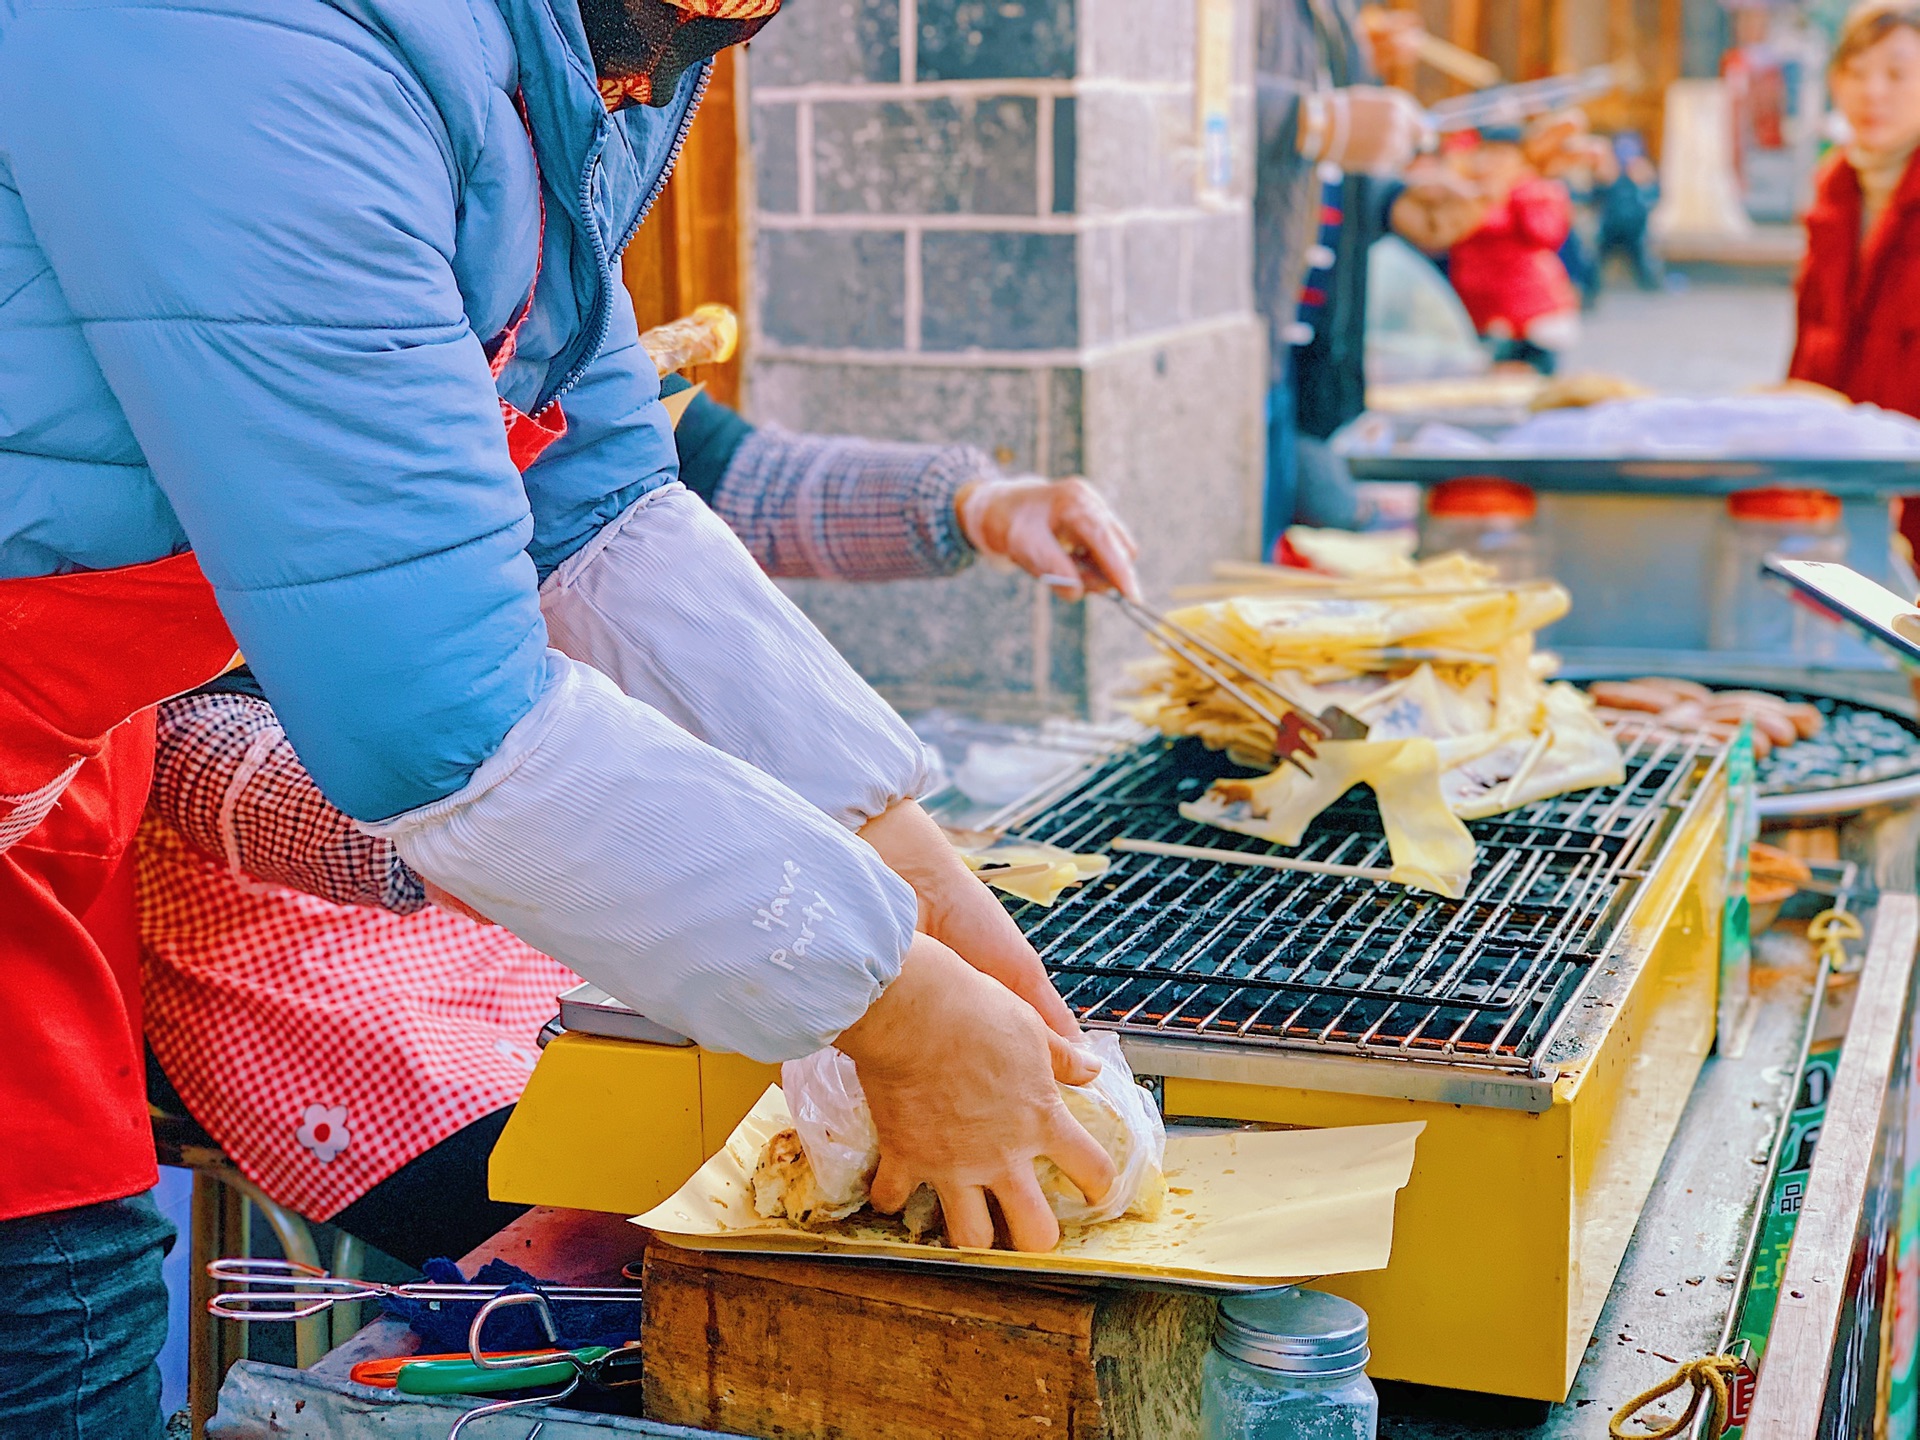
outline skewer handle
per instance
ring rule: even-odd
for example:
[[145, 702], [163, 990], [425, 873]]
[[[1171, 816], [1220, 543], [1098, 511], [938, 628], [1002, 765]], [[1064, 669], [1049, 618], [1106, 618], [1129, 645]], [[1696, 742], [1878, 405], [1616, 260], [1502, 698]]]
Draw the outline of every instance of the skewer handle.
[[1504, 77], [1500, 68], [1495, 62], [1435, 35], [1423, 32], [1417, 53], [1417, 59], [1435, 70], [1476, 90], [1482, 90], [1500, 83]]
[[1120, 837], [1111, 842], [1110, 848], [1119, 851], [1165, 857], [1208, 861], [1218, 863], [1386, 882], [1391, 882], [1392, 873], [1389, 869], [1296, 859], [1289, 857], [1228, 850], [1223, 848], [1192, 846], [1127, 837]]

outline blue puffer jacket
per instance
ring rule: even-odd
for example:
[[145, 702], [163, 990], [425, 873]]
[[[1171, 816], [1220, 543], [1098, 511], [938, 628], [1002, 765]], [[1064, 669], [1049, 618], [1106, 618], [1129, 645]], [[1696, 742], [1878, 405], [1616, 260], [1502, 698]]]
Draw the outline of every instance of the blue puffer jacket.
[[[670, 106], [606, 115], [572, 0], [0, 0], [0, 577], [141, 564], [191, 547], [301, 755], [334, 802], [364, 820], [390, 816], [455, 792], [542, 692], [546, 666], [537, 579], [676, 467], [672, 435], [613, 260], [666, 177], [704, 74], [688, 74]], [[534, 309], [498, 391], [527, 412], [562, 394], [569, 433], [522, 477], [510, 462], [482, 343], [510, 323], [535, 275], [545, 194], [544, 261]]]

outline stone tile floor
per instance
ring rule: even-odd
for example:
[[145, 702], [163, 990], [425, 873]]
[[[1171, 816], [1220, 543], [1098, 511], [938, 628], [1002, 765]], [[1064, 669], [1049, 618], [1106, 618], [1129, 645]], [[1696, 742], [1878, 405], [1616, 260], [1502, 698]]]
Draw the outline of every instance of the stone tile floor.
[[1696, 281], [1666, 293], [1646, 293], [1616, 279], [1586, 318], [1582, 338], [1561, 364], [1562, 373], [1592, 370], [1620, 374], [1663, 393], [1720, 395], [1783, 378], [1794, 340], [1793, 291], [1781, 280], [1758, 280], [1745, 284], [1716, 279]]

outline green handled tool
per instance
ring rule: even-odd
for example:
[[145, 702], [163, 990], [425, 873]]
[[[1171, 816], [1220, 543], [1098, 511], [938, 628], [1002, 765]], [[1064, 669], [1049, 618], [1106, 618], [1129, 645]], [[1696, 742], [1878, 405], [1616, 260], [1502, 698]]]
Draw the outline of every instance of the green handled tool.
[[512, 1368], [483, 1367], [468, 1359], [417, 1360], [399, 1367], [395, 1388], [404, 1393], [425, 1395], [487, 1394], [565, 1384], [612, 1353], [608, 1347], [595, 1346], [562, 1353], [546, 1363], [519, 1365]]

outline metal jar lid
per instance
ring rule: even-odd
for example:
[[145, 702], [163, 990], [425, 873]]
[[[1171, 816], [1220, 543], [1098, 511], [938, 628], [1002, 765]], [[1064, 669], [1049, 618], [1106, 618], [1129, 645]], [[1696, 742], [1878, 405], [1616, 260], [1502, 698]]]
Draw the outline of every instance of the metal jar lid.
[[1227, 1356], [1257, 1368], [1282, 1373], [1328, 1377], [1362, 1370], [1369, 1359], [1367, 1314], [1358, 1305], [1334, 1295], [1294, 1287], [1236, 1295], [1220, 1302], [1213, 1344]]

